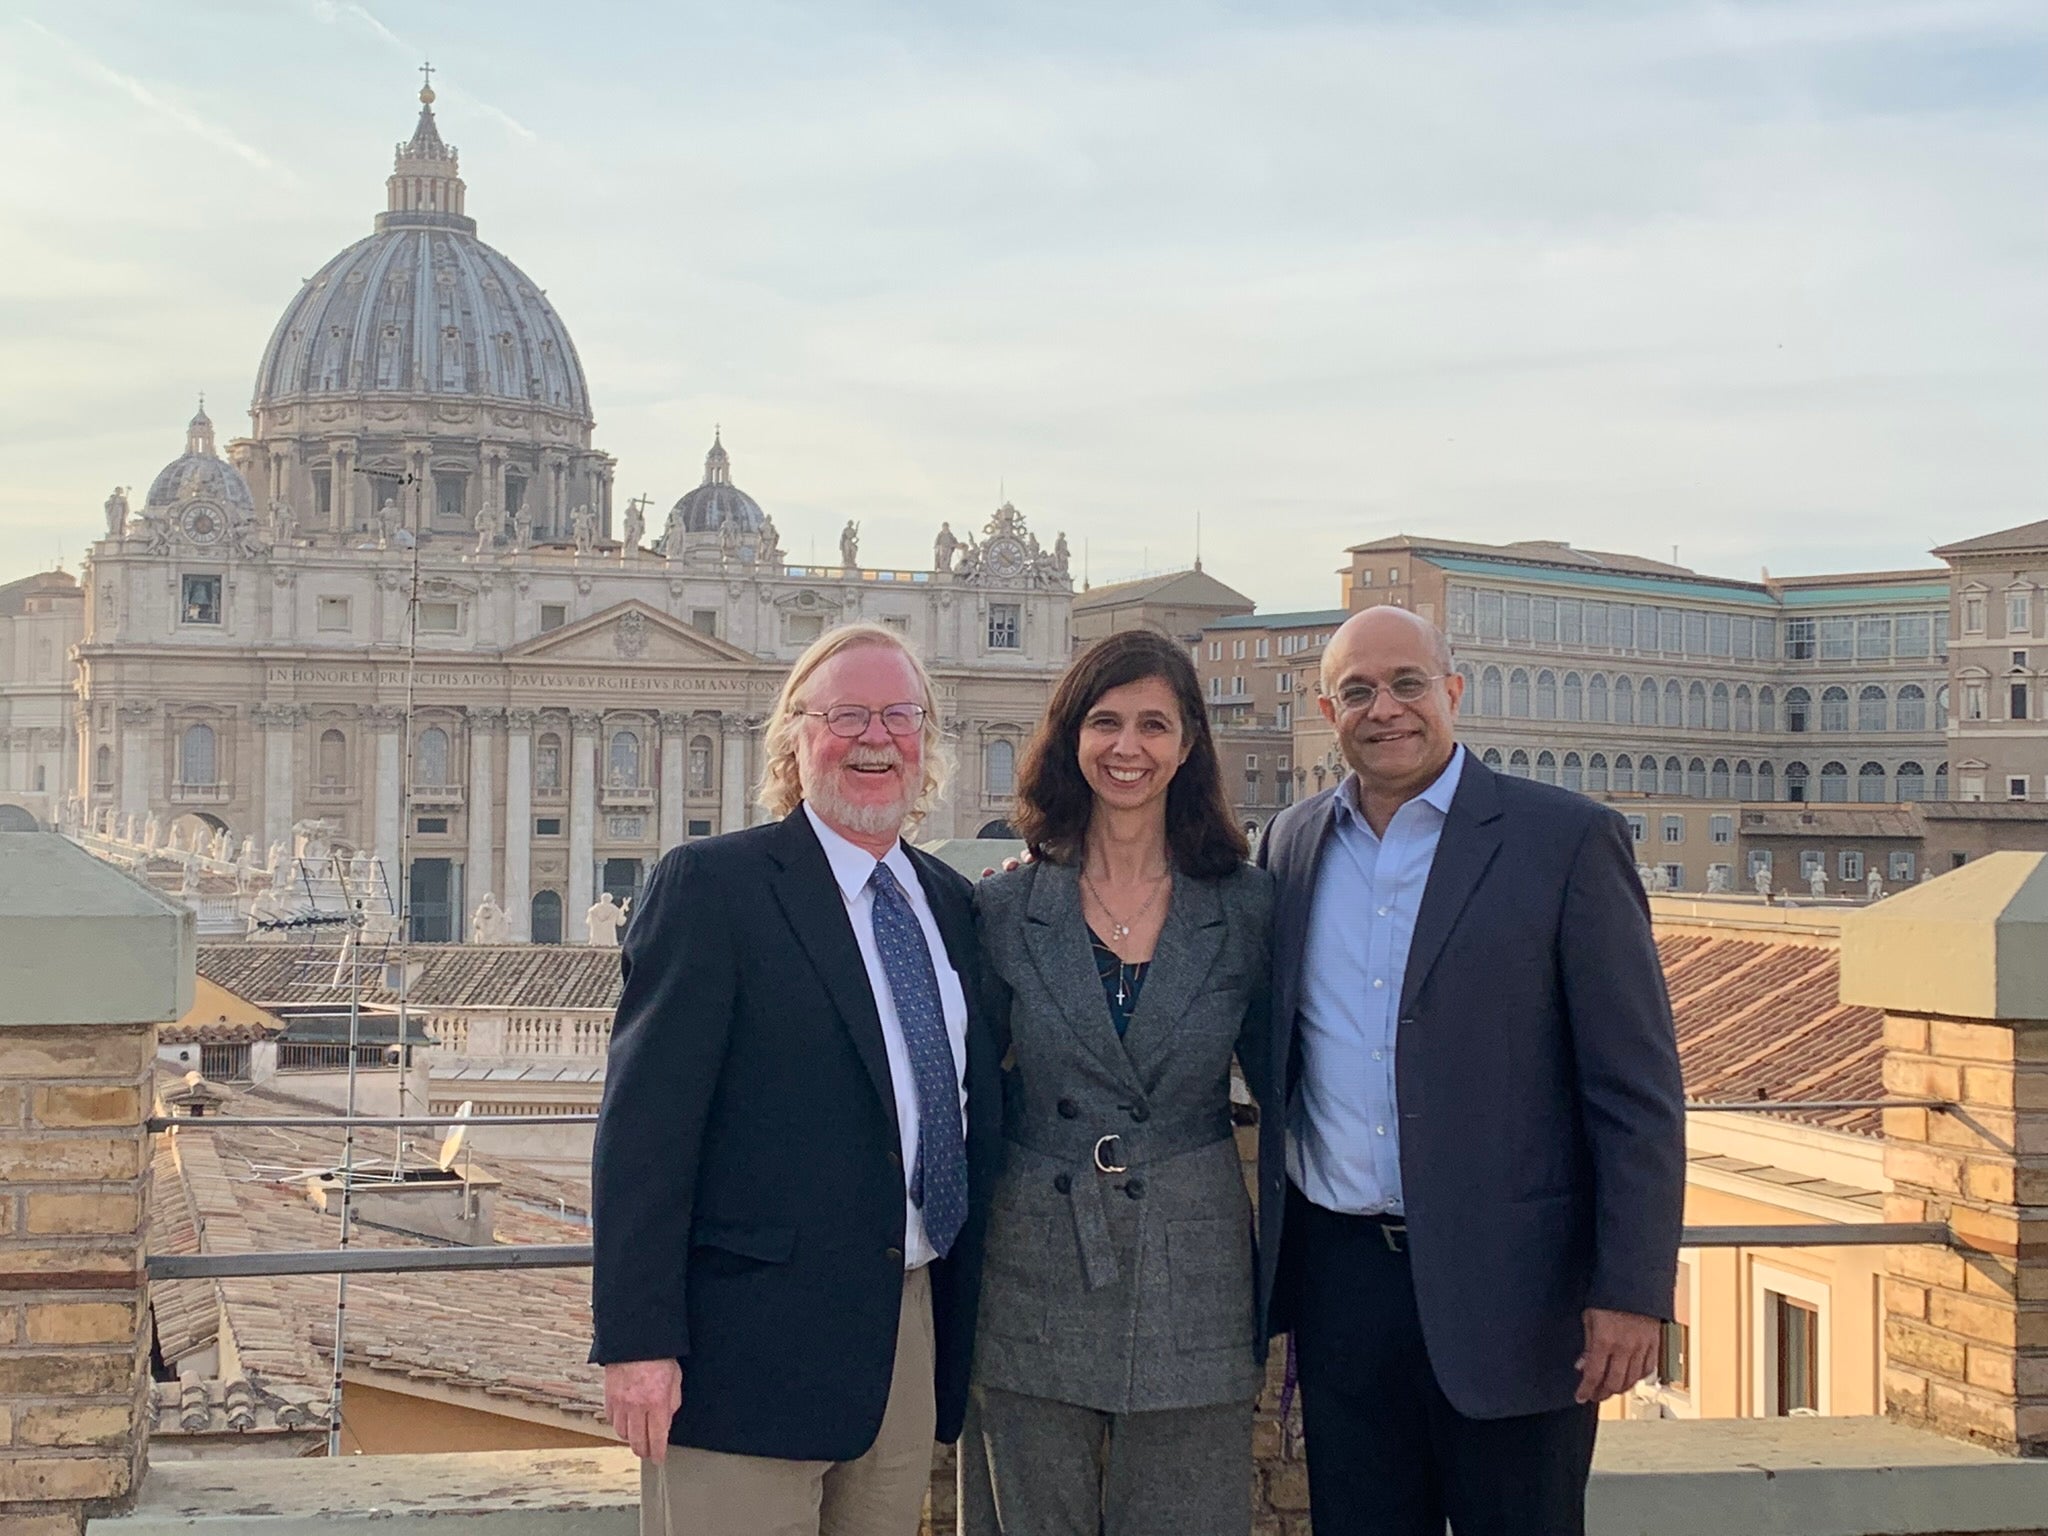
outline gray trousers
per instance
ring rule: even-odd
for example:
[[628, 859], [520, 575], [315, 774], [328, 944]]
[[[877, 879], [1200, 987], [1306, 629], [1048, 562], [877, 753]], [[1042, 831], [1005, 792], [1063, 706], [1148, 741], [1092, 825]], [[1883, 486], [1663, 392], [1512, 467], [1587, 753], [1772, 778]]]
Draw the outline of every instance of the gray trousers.
[[1252, 1401], [1184, 1409], [1118, 1414], [976, 1386], [959, 1448], [961, 1536], [1248, 1536], [1251, 1527]]

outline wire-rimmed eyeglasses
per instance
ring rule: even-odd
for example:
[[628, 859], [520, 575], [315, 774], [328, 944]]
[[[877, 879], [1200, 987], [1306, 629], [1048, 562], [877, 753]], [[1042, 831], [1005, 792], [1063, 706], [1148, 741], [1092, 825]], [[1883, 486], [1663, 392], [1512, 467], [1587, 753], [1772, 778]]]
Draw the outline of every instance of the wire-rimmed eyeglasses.
[[923, 706], [910, 703], [897, 703], [875, 710], [866, 705], [852, 704], [837, 705], [825, 710], [793, 710], [796, 715], [823, 719], [832, 734], [845, 738], [857, 738], [865, 733], [872, 719], [879, 713], [885, 729], [890, 735], [899, 737], [916, 735], [922, 728], [927, 713]]
[[[1420, 700], [1436, 682], [1441, 680], [1448, 674], [1404, 674], [1385, 686], [1385, 691], [1398, 702], [1409, 704]], [[1381, 686], [1355, 681], [1338, 689], [1334, 696], [1341, 710], [1348, 713], [1370, 709], [1382, 690]]]

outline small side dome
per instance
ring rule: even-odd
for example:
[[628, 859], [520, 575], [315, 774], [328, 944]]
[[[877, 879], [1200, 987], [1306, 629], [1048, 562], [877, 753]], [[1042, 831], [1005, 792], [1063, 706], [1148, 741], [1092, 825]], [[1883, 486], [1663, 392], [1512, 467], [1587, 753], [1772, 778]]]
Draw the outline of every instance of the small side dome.
[[736, 523], [739, 534], [757, 534], [763, 527], [765, 515], [756, 501], [731, 483], [729, 456], [716, 432], [713, 445], [706, 458], [704, 482], [680, 498], [670, 513], [669, 526], [687, 533], [718, 533], [729, 521]]
[[216, 453], [213, 424], [203, 408], [203, 396], [198, 411], [188, 424], [185, 453], [164, 467], [152, 482], [144, 502], [147, 509], [167, 509], [189, 501], [211, 501], [229, 510], [231, 514], [254, 517], [254, 500], [240, 472]]

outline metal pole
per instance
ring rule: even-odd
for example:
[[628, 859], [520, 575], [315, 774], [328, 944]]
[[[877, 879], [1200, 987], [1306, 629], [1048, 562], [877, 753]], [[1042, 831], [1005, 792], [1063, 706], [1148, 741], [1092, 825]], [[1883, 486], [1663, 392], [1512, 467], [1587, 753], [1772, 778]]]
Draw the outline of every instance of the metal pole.
[[146, 1119], [145, 1128], [152, 1132], [171, 1130], [205, 1130], [217, 1127], [235, 1128], [288, 1127], [327, 1128], [347, 1124], [365, 1127], [436, 1127], [459, 1123], [470, 1126], [595, 1124], [599, 1117], [595, 1112], [559, 1115], [472, 1115], [457, 1121], [454, 1115], [362, 1116], [220, 1116], [209, 1114], [202, 1117], [176, 1116], [156, 1116]]
[[[364, 920], [358, 903], [351, 926], [343, 942], [344, 963], [350, 966], [349, 1019], [349, 1053], [346, 1083], [347, 1120], [344, 1125], [344, 1140], [341, 1170], [339, 1250], [345, 1254], [349, 1247], [352, 1206], [351, 1202], [360, 1015], [361, 974], [358, 944]], [[338, 1458], [340, 1452], [346, 1324], [347, 1274], [337, 1272], [328, 1444], [327, 1455]]]

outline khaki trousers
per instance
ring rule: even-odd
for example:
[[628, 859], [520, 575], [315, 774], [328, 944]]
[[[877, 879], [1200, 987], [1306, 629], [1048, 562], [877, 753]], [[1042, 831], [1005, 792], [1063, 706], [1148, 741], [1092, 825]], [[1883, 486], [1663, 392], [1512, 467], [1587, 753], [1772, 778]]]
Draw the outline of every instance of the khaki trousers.
[[936, 1414], [934, 1386], [935, 1353], [929, 1273], [922, 1268], [906, 1273], [890, 1393], [875, 1443], [858, 1459], [843, 1462], [783, 1460], [669, 1446], [664, 1464], [642, 1461], [642, 1536], [916, 1536], [930, 1479]]

